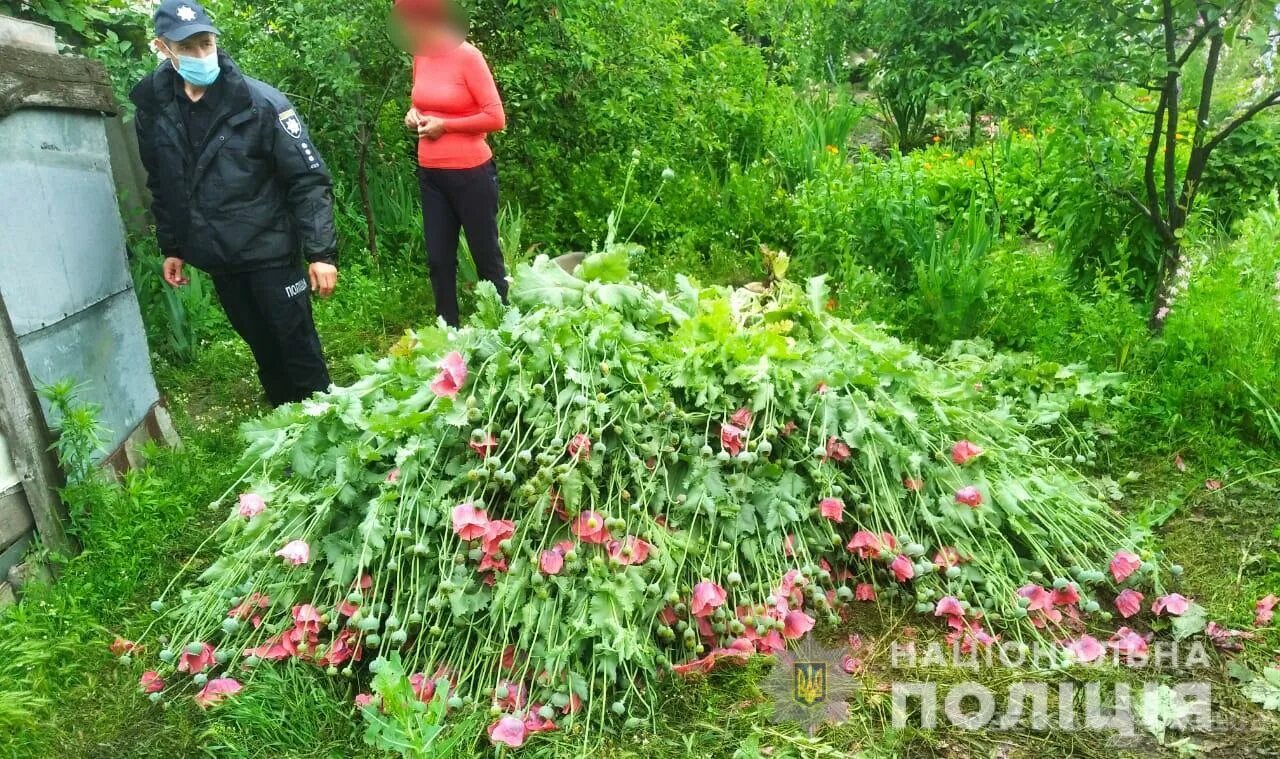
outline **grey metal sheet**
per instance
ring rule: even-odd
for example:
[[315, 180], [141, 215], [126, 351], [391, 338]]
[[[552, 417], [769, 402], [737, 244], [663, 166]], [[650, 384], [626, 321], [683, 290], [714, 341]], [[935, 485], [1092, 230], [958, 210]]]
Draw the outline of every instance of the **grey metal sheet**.
[[101, 421], [109, 432], [103, 441], [106, 451], [114, 450], [144, 418], [160, 397], [152, 375], [144, 328], [135, 296], [131, 289], [112, 296], [51, 328], [33, 333], [19, 339], [30, 376], [38, 387], [69, 378], [84, 385], [79, 399], [101, 407]]
[[41, 330], [131, 287], [124, 245], [124, 234], [113, 185], [103, 118], [69, 111], [21, 110], [0, 121], [0, 284], [17, 336], [22, 337]]

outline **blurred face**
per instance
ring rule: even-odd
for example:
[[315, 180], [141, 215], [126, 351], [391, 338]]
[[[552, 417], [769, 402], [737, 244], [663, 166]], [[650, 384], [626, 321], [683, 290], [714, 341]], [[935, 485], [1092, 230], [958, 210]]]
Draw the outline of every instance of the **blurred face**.
[[444, 0], [402, 0], [396, 4], [392, 19], [395, 35], [403, 48], [412, 53], [436, 47], [460, 38], [454, 16], [452, 4]]
[[178, 62], [178, 57], [200, 58], [217, 57], [217, 37], [211, 33], [203, 32], [192, 36], [182, 41], [169, 41], [162, 39], [156, 39], [156, 48], [177, 68]]

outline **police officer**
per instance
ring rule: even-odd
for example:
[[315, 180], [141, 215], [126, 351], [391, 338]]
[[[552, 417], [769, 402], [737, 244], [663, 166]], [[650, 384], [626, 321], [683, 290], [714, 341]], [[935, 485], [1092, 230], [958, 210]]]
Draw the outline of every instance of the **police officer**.
[[251, 348], [267, 400], [274, 406], [301, 399], [328, 388], [330, 380], [311, 312], [310, 291], [327, 298], [336, 286], [336, 238], [331, 177], [298, 114], [280, 91], [245, 75], [217, 45], [218, 30], [196, 0], [163, 0], [154, 16], [157, 48], [166, 60], [131, 91], [141, 155], [147, 174], [166, 283], [177, 288], [189, 282], [183, 271], [187, 264], [209, 273], [231, 325]]

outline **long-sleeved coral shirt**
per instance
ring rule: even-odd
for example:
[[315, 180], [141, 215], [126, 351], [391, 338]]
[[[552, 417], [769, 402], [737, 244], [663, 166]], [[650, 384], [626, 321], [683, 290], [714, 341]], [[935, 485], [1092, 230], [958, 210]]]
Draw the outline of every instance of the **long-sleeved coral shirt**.
[[420, 139], [418, 147], [418, 160], [421, 167], [443, 169], [470, 169], [486, 163], [493, 155], [485, 137], [488, 133], [503, 130], [506, 122], [503, 106], [492, 74], [481, 52], [469, 43], [464, 43], [432, 54], [417, 54], [413, 60], [412, 104], [421, 114], [443, 118], [446, 132], [436, 140]]

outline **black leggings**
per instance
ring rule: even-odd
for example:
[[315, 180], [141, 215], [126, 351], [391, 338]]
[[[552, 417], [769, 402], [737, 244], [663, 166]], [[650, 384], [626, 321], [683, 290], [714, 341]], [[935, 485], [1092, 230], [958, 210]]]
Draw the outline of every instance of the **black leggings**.
[[497, 225], [498, 203], [498, 179], [495, 163], [491, 161], [472, 169], [431, 169], [419, 167], [418, 175], [423, 207], [423, 219], [429, 274], [436, 302], [436, 313], [452, 326], [459, 326], [457, 283], [459, 231], [465, 230], [467, 241], [479, 278], [493, 283], [505, 304], [508, 290]]

